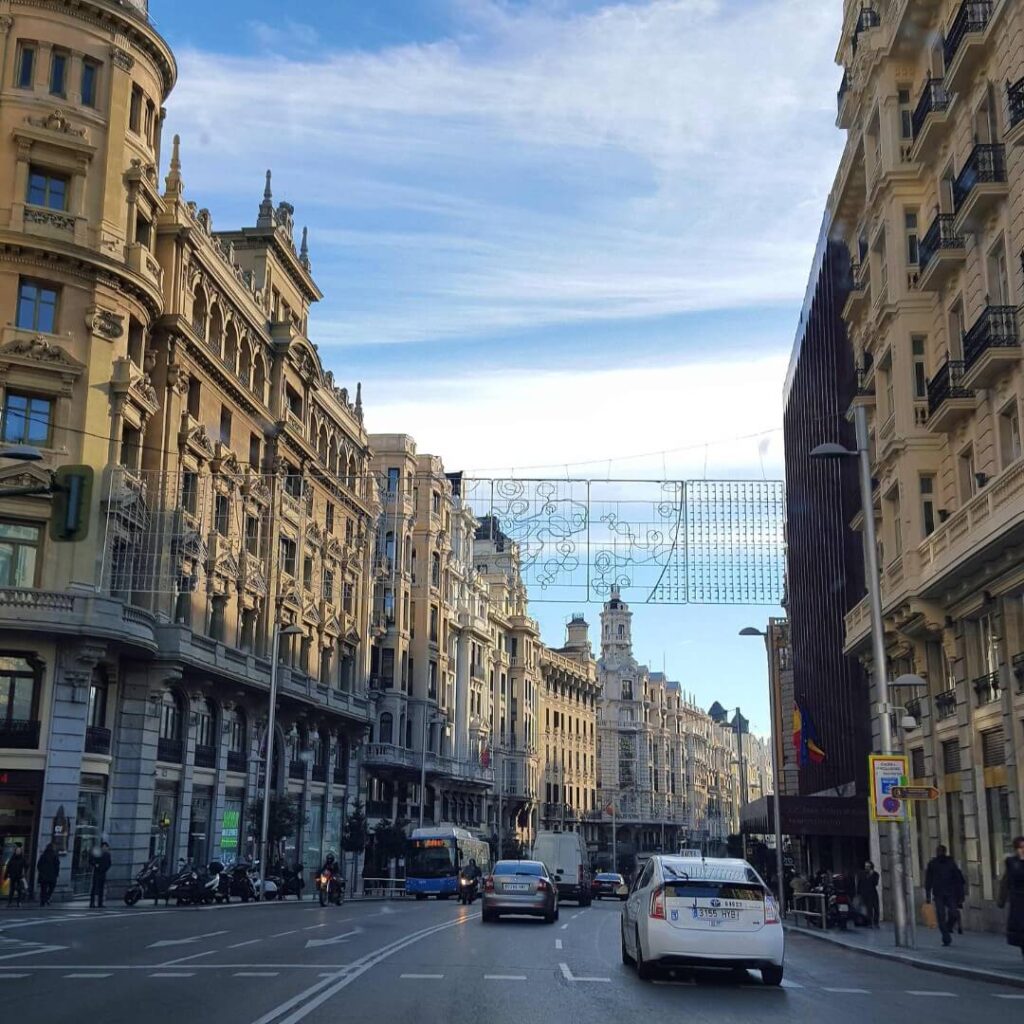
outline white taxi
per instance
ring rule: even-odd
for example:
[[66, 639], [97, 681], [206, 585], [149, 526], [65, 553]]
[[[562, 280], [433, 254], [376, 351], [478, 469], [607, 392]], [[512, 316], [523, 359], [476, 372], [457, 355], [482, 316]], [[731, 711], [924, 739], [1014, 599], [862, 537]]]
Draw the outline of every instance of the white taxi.
[[755, 869], [746, 860], [657, 855], [650, 859], [630, 890], [621, 915], [621, 942], [623, 962], [635, 964], [639, 977], [649, 980], [659, 968], [700, 966], [759, 970], [764, 984], [778, 986], [783, 981], [784, 937], [777, 902]]

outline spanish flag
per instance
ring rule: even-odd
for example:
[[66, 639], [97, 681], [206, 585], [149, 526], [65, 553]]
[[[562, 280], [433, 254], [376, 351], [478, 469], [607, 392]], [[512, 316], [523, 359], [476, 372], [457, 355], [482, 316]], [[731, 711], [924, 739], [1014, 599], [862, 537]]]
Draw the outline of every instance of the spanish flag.
[[799, 704], [794, 701], [793, 720], [793, 745], [797, 752], [797, 760], [800, 767], [804, 766], [809, 762], [820, 764], [827, 758], [823, 749], [818, 744], [816, 731], [812, 720], [808, 714], [800, 708]]

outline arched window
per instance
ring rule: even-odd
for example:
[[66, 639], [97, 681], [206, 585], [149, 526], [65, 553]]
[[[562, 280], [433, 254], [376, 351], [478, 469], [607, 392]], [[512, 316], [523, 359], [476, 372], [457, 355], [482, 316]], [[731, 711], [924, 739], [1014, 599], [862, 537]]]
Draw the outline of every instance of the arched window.
[[196, 745], [211, 748], [215, 746], [216, 707], [211, 700], [204, 700], [198, 708], [196, 714]]
[[381, 713], [379, 730], [381, 743], [389, 744], [393, 743], [393, 715], [389, 712]]
[[209, 334], [208, 341], [211, 349], [218, 354], [222, 353], [224, 336], [223, 317], [219, 305], [215, 304], [212, 307], [209, 320]]
[[618, 636], [620, 638], [624, 637], [625, 633], [625, 628], [623, 624], [619, 624], [617, 628]]
[[224, 722], [228, 739], [228, 753], [244, 753], [246, 749], [246, 719], [243, 711], [239, 707], [224, 711]]
[[243, 338], [240, 349], [237, 375], [244, 385], [249, 386], [252, 375], [252, 362], [251, 347], [247, 338]]
[[165, 689], [162, 694], [161, 701], [159, 738], [173, 741], [181, 739], [182, 721], [182, 716], [180, 700], [172, 690]]
[[224, 334], [224, 348], [223, 357], [225, 362], [234, 372], [238, 355], [238, 337], [237, 330], [233, 322], [229, 322]]
[[261, 354], [255, 354], [253, 361], [253, 371], [252, 388], [253, 392], [262, 403], [266, 405], [266, 374], [265, 365]]
[[196, 288], [193, 298], [192, 323], [193, 329], [201, 338], [205, 339], [207, 334], [208, 305], [204, 289], [201, 285]]

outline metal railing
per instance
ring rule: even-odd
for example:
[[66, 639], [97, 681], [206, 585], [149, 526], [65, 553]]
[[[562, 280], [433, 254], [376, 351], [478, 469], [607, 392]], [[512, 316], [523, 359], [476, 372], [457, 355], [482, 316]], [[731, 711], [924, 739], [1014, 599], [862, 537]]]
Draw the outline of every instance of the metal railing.
[[973, 391], [963, 385], [964, 364], [962, 360], [947, 360], [928, 382], [928, 408], [929, 416], [933, 415], [947, 399], [968, 398], [973, 397]]
[[975, 693], [977, 706], [981, 706], [995, 702], [1000, 699], [1001, 693], [999, 672], [995, 671], [976, 678], [972, 682], [972, 687]]
[[[796, 923], [806, 926], [813, 920], [818, 921], [818, 926], [824, 932], [826, 925], [826, 915], [825, 908], [827, 897], [823, 892], [795, 892], [789, 902], [790, 912], [796, 919]], [[813, 909], [815, 904], [821, 909]]]
[[954, 205], [958, 213], [970, 194], [978, 184], [989, 183], [1005, 183], [1007, 179], [1005, 152], [1005, 146], [1001, 144], [983, 143], [975, 146], [953, 184]]
[[969, 370], [976, 361], [988, 350], [994, 348], [1012, 348], [1021, 345], [1015, 308], [1011, 306], [988, 306], [965, 336], [963, 342], [965, 369]]
[[184, 745], [182, 740], [165, 738], [158, 738], [157, 751], [157, 760], [169, 763], [181, 764], [183, 760], [183, 749]]
[[915, 140], [918, 138], [927, 119], [930, 114], [945, 111], [949, 105], [949, 95], [941, 78], [930, 78], [926, 82], [912, 115], [912, 133]]
[[390, 899], [401, 899], [407, 896], [404, 878], [371, 878], [363, 877], [363, 897], [378, 897]]
[[964, 0], [950, 27], [949, 32], [944, 41], [944, 63], [947, 70], [953, 61], [966, 35], [971, 33], [984, 31], [991, 18], [993, 7], [993, 0]]
[[851, 42], [853, 53], [856, 54], [859, 41], [859, 36], [864, 32], [881, 25], [881, 18], [879, 13], [874, 8], [868, 7], [863, 7], [859, 12], [855, 24], [852, 36]]
[[216, 764], [216, 748], [211, 745], [196, 744], [194, 759], [195, 766], [205, 768], [214, 768]]
[[951, 214], [938, 214], [921, 240], [919, 246], [919, 266], [922, 273], [926, 270], [936, 254], [945, 249], [963, 249], [965, 245], [964, 237], [955, 231], [955, 216]]
[[246, 771], [246, 762], [247, 758], [245, 752], [241, 751], [232, 751], [230, 749], [227, 753], [227, 770], [232, 772], [243, 773]]
[[956, 694], [955, 689], [951, 689], [934, 695], [934, 703], [936, 711], [936, 718], [941, 721], [953, 717], [956, 713]]
[[86, 728], [85, 745], [85, 752], [103, 755], [109, 755], [111, 750], [111, 730], [104, 727], [90, 726]]
[[1007, 83], [1008, 118], [1010, 129], [1015, 127], [1024, 120], [1024, 76], [1013, 84]]

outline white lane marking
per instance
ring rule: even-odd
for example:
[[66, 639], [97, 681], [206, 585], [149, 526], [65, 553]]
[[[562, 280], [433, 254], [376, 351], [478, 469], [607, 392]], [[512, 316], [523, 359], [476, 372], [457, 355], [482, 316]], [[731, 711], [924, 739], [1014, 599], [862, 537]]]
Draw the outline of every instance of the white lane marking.
[[2, 975], [3, 979], [22, 979], [32, 977], [32, 975], [28, 973], [10, 973]]
[[321, 923], [310, 926], [305, 927], [304, 930], [314, 930], [322, 928], [327, 927], [327, 923]]
[[561, 939], [555, 939], [555, 948], [559, 950], [563, 949], [563, 943]]
[[95, 973], [79, 972], [65, 974], [63, 977], [71, 979], [103, 979], [111, 977], [111, 973]]
[[805, 988], [802, 984], [787, 980], [783, 980], [782, 987], [796, 990]]
[[356, 928], [347, 932], [331, 938], [323, 939], [310, 939], [306, 940], [305, 949], [320, 947], [347, 942], [350, 937], [362, 933], [362, 928]]
[[262, 939], [253, 939], [234, 944], [227, 947], [229, 949], [233, 949], [257, 943], [263, 941]]
[[239, 971], [234, 974], [235, 977], [274, 977], [278, 976], [279, 972], [275, 971]]
[[290, 930], [278, 933], [275, 933], [268, 937], [273, 938], [282, 937], [297, 933], [298, 929]]
[[908, 990], [906, 990], [908, 994], [915, 996], [926, 997], [946, 997], [955, 998], [957, 997], [956, 993], [945, 991]]
[[149, 977], [156, 978], [185, 978], [194, 976], [194, 972], [155, 972], [149, 974]]
[[510, 975], [484, 974], [484, 980], [515, 981], [524, 981], [528, 979], [525, 975]]
[[21, 952], [5, 954], [0, 956], [0, 960], [6, 960], [28, 956], [64, 950], [69, 947], [58, 945], [51, 945], [47, 946], [39, 946], [35, 948]]
[[1009, 1000], [1024, 1000], [1024, 995], [1020, 994], [995, 994], [996, 999], [997, 998]]
[[178, 965], [192, 960], [211, 955], [219, 950], [213, 949], [173, 959], [153, 965], [159, 967], [169, 967]]
[[838, 994], [870, 994], [869, 990], [858, 988], [825, 987], [824, 987], [822, 991]]
[[575, 976], [572, 973], [567, 963], [560, 963], [559, 965], [562, 975], [567, 981], [574, 982], [609, 982], [612, 980], [607, 977], [597, 977]]
[[444, 978], [443, 974], [404, 973], [400, 975], [400, 979], [419, 980], [430, 980], [435, 979], [439, 980]]
[[167, 940], [161, 940], [151, 944], [145, 948], [157, 948], [194, 943], [201, 939], [214, 937], [228, 933], [225, 929], [218, 931], [179, 939]]
[[568, 923], [566, 924], [561, 925], [561, 930], [565, 930], [569, 927]]
[[[352, 964], [339, 968], [338, 974], [321, 976], [321, 980], [268, 1012], [256, 1020], [253, 1024], [295, 1024], [375, 966], [396, 953], [434, 934], [467, 922], [472, 917], [468, 915], [408, 935], [366, 955]], [[282, 1018], [282, 1014], [290, 1010], [288, 1016]], [[471, 916], [479, 920], [479, 914]]]

